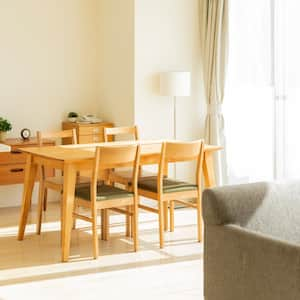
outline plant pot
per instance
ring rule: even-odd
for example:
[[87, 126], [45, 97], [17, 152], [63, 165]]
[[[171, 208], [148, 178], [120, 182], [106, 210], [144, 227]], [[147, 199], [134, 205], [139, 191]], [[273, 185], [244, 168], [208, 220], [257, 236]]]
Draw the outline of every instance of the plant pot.
[[3, 142], [6, 140], [7, 133], [3, 131], [0, 131], [0, 141]]

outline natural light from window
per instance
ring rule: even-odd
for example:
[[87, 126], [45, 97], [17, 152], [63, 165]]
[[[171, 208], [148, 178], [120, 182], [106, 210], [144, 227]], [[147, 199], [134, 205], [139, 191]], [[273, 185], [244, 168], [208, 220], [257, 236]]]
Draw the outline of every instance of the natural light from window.
[[300, 42], [299, 37], [300, 19], [298, 15], [300, 8], [300, 0], [255, 0], [249, 1], [231, 0], [229, 18], [229, 59], [224, 104], [224, 109], [227, 151], [228, 183], [237, 183], [288, 178], [300, 178], [300, 139], [298, 139], [298, 130], [300, 126], [300, 81], [299, 77], [300, 63]]

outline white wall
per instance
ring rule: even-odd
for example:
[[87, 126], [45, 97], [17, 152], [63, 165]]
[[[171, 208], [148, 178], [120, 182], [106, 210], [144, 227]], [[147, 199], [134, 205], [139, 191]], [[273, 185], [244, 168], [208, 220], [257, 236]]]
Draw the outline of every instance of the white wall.
[[[0, 6], [0, 115], [9, 119], [14, 127], [9, 136], [15, 137], [19, 136], [20, 128], [29, 127], [34, 133], [37, 129], [48, 130], [59, 129], [62, 121], [68, 111], [77, 111], [81, 113], [96, 111], [98, 94], [96, 73], [98, 68], [96, 62], [98, 42], [96, 22], [97, 16], [96, 6], [97, 0], [2, 0]], [[21, 185], [12, 185], [10, 186], [0, 186], [0, 206], [20, 203], [21, 197]]]
[[[135, 11], [135, 121], [140, 129], [141, 138], [173, 138], [173, 99], [169, 97], [163, 97], [159, 95], [159, 72], [172, 71], [190, 71], [192, 80], [191, 97], [177, 97], [177, 139], [189, 140], [203, 138], [205, 104], [201, 92], [203, 90], [200, 69], [199, 16], [198, 0], [136, 0]], [[177, 175], [186, 179], [192, 177], [191, 168], [179, 168]]]
[[42, 129], [60, 128], [60, 123], [68, 111], [72, 110], [84, 113], [95, 110], [95, 100], [97, 99], [95, 58], [97, 53], [97, 41], [95, 21], [96, 17], [95, 7], [97, 0], [25, 0], [1, 1], [0, 8], [0, 89], [1, 115], [6, 117], [13, 122], [13, 130], [10, 134], [14, 136], [18, 135], [21, 128], [28, 127], [34, 131]]
[[98, 13], [98, 35], [99, 45], [98, 60], [99, 74], [97, 80], [99, 95], [99, 106], [98, 111], [100, 116], [105, 119], [113, 122], [118, 126], [126, 126], [134, 123], [134, 51], [134, 0], [99, 0], [97, 9]]
[[[192, 75], [192, 96], [178, 99], [177, 113], [177, 135], [179, 139], [196, 139], [203, 136], [205, 104], [201, 95], [200, 60], [198, 0], [16, 0], [7, 0], [0, 3], [0, 98], [1, 110], [0, 115], [12, 121], [14, 129], [10, 136], [17, 136], [21, 128], [28, 127], [33, 131], [59, 128], [61, 121], [68, 111], [77, 111], [81, 113], [96, 112], [101, 117], [118, 125], [138, 124], [142, 138], [173, 138], [172, 98], [158, 96], [158, 74], [163, 71], [176, 70], [190, 71]], [[22, 186], [0, 186], [0, 206], [20, 203]], [[178, 172], [181, 177], [187, 178], [191, 176], [191, 168], [179, 168]]]

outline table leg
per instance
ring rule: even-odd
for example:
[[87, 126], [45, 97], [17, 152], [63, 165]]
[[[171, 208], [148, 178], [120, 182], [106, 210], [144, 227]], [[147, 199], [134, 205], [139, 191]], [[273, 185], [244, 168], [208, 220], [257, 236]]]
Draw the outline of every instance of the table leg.
[[31, 204], [32, 193], [36, 176], [37, 172], [37, 165], [33, 164], [33, 160], [32, 156], [28, 154], [26, 160], [26, 169], [25, 174], [24, 185], [22, 201], [21, 211], [19, 223], [18, 238], [18, 240], [23, 240], [24, 236], [25, 229], [27, 221], [28, 214]]
[[65, 163], [64, 168], [64, 181], [63, 188], [62, 211], [62, 217], [61, 221], [62, 227], [61, 225], [62, 231], [61, 233], [62, 237], [62, 261], [64, 262], [68, 261], [69, 257], [70, 247], [71, 236], [72, 224], [72, 218], [74, 202], [75, 187], [76, 179], [76, 169], [73, 165], [69, 163]]
[[215, 179], [214, 160], [214, 156], [212, 151], [209, 151], [204, 153], [203, 170], [204, 180], [204, 184], [206, 188], [214, 187], [216, 184]]

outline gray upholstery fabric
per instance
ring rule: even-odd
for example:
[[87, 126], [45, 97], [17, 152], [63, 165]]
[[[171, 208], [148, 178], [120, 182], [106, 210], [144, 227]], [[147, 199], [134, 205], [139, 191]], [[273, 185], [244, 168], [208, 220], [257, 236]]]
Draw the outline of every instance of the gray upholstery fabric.
[[216, 188], [204, 191], [203, 196], [204, 240], [204, 292], [206, 300], [291, 300], [300, 299], [300, 182], [290, 182], [288, 183], [259, 183]]

